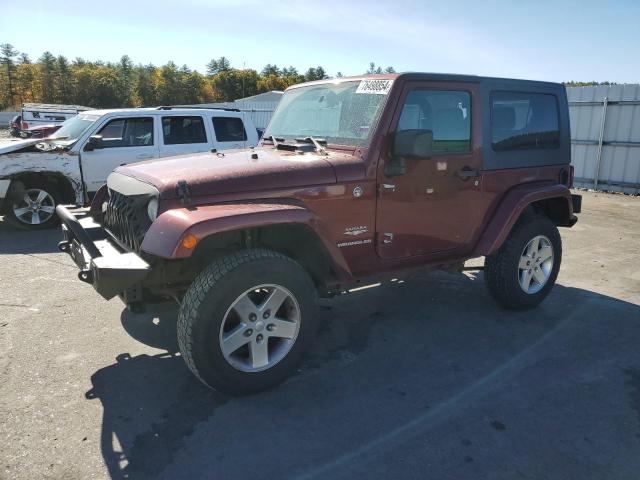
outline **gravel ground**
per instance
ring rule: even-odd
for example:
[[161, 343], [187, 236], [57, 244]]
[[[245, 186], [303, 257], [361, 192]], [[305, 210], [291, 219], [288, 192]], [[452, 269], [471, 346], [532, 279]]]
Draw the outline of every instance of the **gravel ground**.
[[246, 398], [227, 398], [213, 394], [195, 380], [176, 352], [174, 304], [161, 305], [146, 314], [129, 314], [118, 300], [104, 302], [88, 285], [78, 282], [72, 260], [55, 250], [59, 232], [27, 233], [0, 223], [0, 477], [10, 479], [195, 478], [230, 479], [320, 478], [551, 479], [638, 479], [640, 462], [640, 197], [584, 193], [583, 213], [573, 230], [563, 229], [564, 257], [558, 284], [545, 302], [533, 311], [512, 313], [502, 310], [489, 297], [480, 274], [422, 274], [402, 283], [362, 291], [323, 303], [323, 326], [316, 343], [299, 372], [280, 387]]

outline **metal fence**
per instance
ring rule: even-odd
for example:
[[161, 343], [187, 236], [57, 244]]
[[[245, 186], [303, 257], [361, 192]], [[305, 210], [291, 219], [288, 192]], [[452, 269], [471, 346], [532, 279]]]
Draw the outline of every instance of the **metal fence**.
[[240, 100], [233, 102], [226, 102], [192, 105], [180, 105], [180, 107], [217, 108], [229, 108], [238, 109], [248, 115], [251, 119], [256, 127], [262, 129], [266, 128], [279, 102], [266, 102], [262, 101], [258, 102], [247, 102]]
[[240, 101], [234, 103], [236, 108], [240, 108], [241, 111], [247, 112], [256, 127], [263, 129], [267, 126], [279, 102], [263, 102], [247, 103]]
[[570, 112], [572, 147], [572, 163], [575, 169], [575, 186], [628, 193], [640, 193], [640, 85], [636, 84], [567, 88]]

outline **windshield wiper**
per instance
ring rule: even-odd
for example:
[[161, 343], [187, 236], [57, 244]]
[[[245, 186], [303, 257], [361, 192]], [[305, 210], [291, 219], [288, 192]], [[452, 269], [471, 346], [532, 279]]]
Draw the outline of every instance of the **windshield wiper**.
[[308, 136], [306, 137], [301, 139], [297, 139], [295, 140], [304, 142], [308, 143], [310, 142], [314, 145], [317, 152], [324, 155], [328, 155], [327, 151], [326, 153], [326, 149], [322, 144], [323, 142], [326, 146], [327, 142], [326, 139], [317, 139], [312, 136]]
[[270, 140], [273, 144], [275, 148], [278, 148], [278, 146], [280, 142], [284, 142], [284, 138], [277, 137], [273, 135], [269, 135], [271, 136], [266, 136], [262, 138], [265, 140]]

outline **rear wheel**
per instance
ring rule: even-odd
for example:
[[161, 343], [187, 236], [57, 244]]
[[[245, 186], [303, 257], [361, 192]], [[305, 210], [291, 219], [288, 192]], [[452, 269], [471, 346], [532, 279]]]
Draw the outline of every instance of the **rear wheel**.
[[59, 196], [57, 191], [51, 186], [47, 185], [45, 186], [35, 186], [26, 188], [17, 195], [12, 198], [7, 199], [7, 203], [5, 209], [5, 213], [9, 221], [15, 225], [23, 228], [36, 230], [50, 228], [58, 224], [58, 218], [55, 212], [55, 208], [59, 201]]
[[178, 341], [181, 353], [188, 366], [201, 381], [213, 389], [230, 394], [245, 394], [259, 391], [275, 385], [294, 372], [304, 352], [314, 337], [317, 323], [315, 312], [315, 286], [306, 272], [297, 262], [276, 252], [261, 249], [238, 252], [214, 262], [197, 277], [183, 298], [178, 321]]
[[519, 220], [507, 239], [498, 251], [485, 259], [485, 279], [490, 292], [499, 303], [509, 309], [526, 309], [536, 306], [547, 296], [555, 283], [560, 267], [562, 252], [561, 238], [557, 228], [546, 216], [529, 216]]

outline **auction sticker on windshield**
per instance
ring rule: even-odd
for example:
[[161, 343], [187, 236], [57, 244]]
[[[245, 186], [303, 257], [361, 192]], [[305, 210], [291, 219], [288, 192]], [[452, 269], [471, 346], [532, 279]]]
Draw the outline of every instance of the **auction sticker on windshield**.
[[357, 88], [356, 93], [369, 94], [388, 94], [390, 90], [392, 84], [392, 80], [370, 79], [372, 80], [362, 80]]

